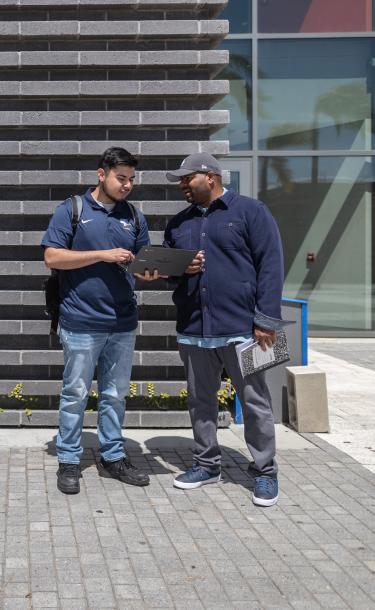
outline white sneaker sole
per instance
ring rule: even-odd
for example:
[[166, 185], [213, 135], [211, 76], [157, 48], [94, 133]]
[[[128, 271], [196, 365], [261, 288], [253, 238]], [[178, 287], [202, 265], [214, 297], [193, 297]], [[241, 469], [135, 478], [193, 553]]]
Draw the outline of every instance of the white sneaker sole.
[[195, 489], [207, 484], [217, 483], [221, 481], [221, 475], [219, 474], [218, 476], [212, 477], [210, 479], [193, 483], [187, 483], [179, 481], [176, 478], [173, 483], [174, 487], [182, 489]]
[[278, 499], [278, 496], [268, 500], [267, 499], [259, 498], [257, 498], [253, 493], [252, 500], [255, 505], [266, 507], [269, 506], [271, 506], [277, 503]]

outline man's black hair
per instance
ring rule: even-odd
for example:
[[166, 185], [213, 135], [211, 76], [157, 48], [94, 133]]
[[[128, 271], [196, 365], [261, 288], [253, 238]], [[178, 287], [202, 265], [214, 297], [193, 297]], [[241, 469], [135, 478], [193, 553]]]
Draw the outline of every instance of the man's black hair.
[[105, 150], [98, 162], [97, 169], [101, 168], [106, 171], [115, 167], [119, 165], [126, 165], [134, 168], [138, 165], [138, 160], [130, 153], [125, 149], [120, 147], [111, 147]]

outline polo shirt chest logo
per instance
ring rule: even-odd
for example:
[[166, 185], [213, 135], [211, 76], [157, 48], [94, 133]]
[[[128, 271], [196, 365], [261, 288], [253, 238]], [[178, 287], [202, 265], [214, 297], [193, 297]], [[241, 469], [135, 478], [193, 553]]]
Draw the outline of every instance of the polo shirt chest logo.
[[124, 230], [130, 231], [132, 230], [132, 226], [130, 222], [122, 220], [119, 221], [123, 227]]

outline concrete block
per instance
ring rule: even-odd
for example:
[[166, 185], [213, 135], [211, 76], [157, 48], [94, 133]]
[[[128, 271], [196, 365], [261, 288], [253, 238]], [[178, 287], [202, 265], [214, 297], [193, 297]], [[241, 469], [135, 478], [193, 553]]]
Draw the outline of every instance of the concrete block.
[[[45, 111], [26, 111], [22, 113], [22, 122], [18, 122], [25, 126], [38, 126], [36, 127], [45, 126], [80, 126], [80, 113], [77, 111], [63, 111], [59, 112]], [[0, 115], [0, 121], [1, 119], [1, 113]]]
[[173, 65], [183, 65], [196, 66], [199, 62], [199, 51], [181, 51], [176, 50], [172, 51], [140, 51], [140, 65], [154, 65], [158, 66]]
[[6, 111], [2, 111], [0, 114], [0, 125], [5, 126], [16, 126], [21, 124], [21, 119], [22, 113], [20, 112]]
[[286, 367], [289, 417], [290, 424], [299, 432], [329, 432], [328, 400], [327, 396], [326, 379], [326, 374], [314, 365], [304, 366]]
[[18, 350], [0, 350], [0, 365], [20, 365], [21, 363], [21, 352]]
[[20, 144], [19, 142], [11, 141], [1, 141], [0, 144], [0, 148], [2, 156], [10, 156], [19, 155], [20, 153]]
[[0, 291], [0, 305], [21, 305], [21, 299], [22, 293], [18, 291], [9, 291], [4, 290]]
[[145, 201], [141, 202], [136, 202], [138, 203], [137, 207], [146, 215], [161, 215], [172, 216], [178, 213], [182, 210], [186, 208], [188, 204], [184, 201]]
[[144, 185], [167, 184], [166, 173], [163, 171], [142, 171], [137, 173], [137, 183]]
[[40, 38], [59, 37], [69, 37], [78, 36], [79, 32], [79, 21], [57, 21], [51, 20], [49, 21], [36, 21], [20, 22], [20, 33], [22, 37], [36, 37]]
[[216, 141], [213, 140], [209, 141], [204, 141], [200, 142], [200, 152], [207, 152], [214, 155], [226, 155], [229, 151], [229, 141], [224, 140], [220, 140]]
[[81, 21], [79, 25], [80, 35], [82, 37], [93, 37], [97, 38], [104, 37], [112, 38], [116, 36], [123, 38], [126, 36], [137, 36], [139, 32], [139, 21], [105, 21], [101, 20], [99, 21]]
[[18, 67], [19, 61], [19, 54], [16, 52], [0, 52], [0, 66], [3, 67]]
[[14, 21], [3, 21], [1, 22], [0, 23], [0, 35], [2, 38], [11, 37], [17, 37], [18, 35], [19, 30], [19, 26], [18, 22]]
[[42, 156], [69, 155], [79, 155], [79, 142], [73, 141], [51, 141], [43, 140], [41, 141], [24, 141], [20, 143], [21, 151], [22, 155]]
[[21, 264], [20, 274], [25, 275], [32, 275], [46, 277], [51, 273], [44, 264], [43, 262], [33, 261], [26, 261]]
[[0, 426], [2, 427], [19, 426], [21, 422], [22, 414], [21, 412], [14, 410], [5, 410], [4, 412], [0, 412]]
[[21, 208], [22, 214], [26, 215], [30, 215], [49, 216], [53, 213], [60, 201], [22, 201], [21, 204]]
[[97, 412], [93, 411], [90, 411], [86, 410], [84, 414], [84, 427], [95, 427], [96, 429], [97, 423]]
[[78, 64], [78, 51], [23, 51], [21, 54], [21, 66], [77, 66]]
[[218, 19], [220, 20], [202, 20], [198, 22], [199, 26], [199, 33], [202, 35], [212, 35], [225, 36], [229, 31], [229, 20]]
[[32, 413], [29, 417], [22, 411], [20, 414], [21, 423], [20, 421], [21, 426], [30, 427], [58, 427], [59, 423], [59, 410], [39, 410], [32, 406], [32, 402], [30, 406]]
[[5, 96], [18, 96], [20, 92], [20, 83], [16, 81], [0, 81], [0, 96], [4, 97]]
[[16, 171], [0, 171], [0, 185], [19, 185], [20, 183], [20, 172]]
[[203, 125], [225, 125], [229, 123], [230, 116], [229, 115], [229, 111], [225, 110], [203, 110], [199, 111], [200, 119], [200, 123]]
[[0, 201], [0, 214], [5, 215], [15, 215], [22, 214], [22, 202], [16, 201]]
[[21, 184], [53, 185], [65, 184], [70, 185], [79, 184], [79, 176], [80, 172], [71, 170], [64, 171], [52, 170], [45, 171], [21, 171]]
[[174, 96], [179, 95], [188, 95], [190, 96], [199, 94], [199, 81], [190, 81], [175, 80], [169, 81], [151, 80], [149, 81], [140, 81], [140, 95], [170, 95]]
[[25, 335], [48, 335], [50, 330], [50, 322], [47, 318], [46, 320], [24, 320], [20, 321], [21, 327], [21, 333]]
[[[141, 125], [185, 125], [194, 126], [200, 124], [200, 111], [144, 111], [140, 113], [141, 117]], [[215, 111], [218, 112], [227, 112], [225, 111]]]
[[125, 127], [131, 125], [140, 125], [140, 115], [143, 114], [136, 111], [110, 111], [106, 112], [100, 111], [83, 111], [81, 114], [81, 121], [82, 125], [88, 125], [121, 126]]
[[79, 54], [79, 62], [81, 66], [137, 66], [139, 62], [139, 52], [135, 51], [81, 51]]
[[[60, 394], [61, 388], [61, 381], [32, 380], [23, 380], [21, 379], [16, 382], [23, 383], [23, 394], [26, 395], [51, 395], [51, 396]], [[0, 380], [0, 394], [6, 394], [15, 386], [16, 380]]]
[[151, 36], [155, 37], [160, 36], [166, 37], [170, 36], [183, 35], [183, 36], [196, 35], [199, 33], [198, 21], [190, 20], [184, 19], [186, 20], [149, 20], [140, 22], [140, 34], [146, 36]]
[[141, 427], [141, 412], [138, 410], [134, 411], [128, 410], [126, 410], [125, 415], [125, 419], [123, 428], [136, 428]]
[[22, 245], [27, 246], [39, 246], [41, 242], [44, 232], [42, 231], [25, 231], [21, 233], [21, 241]]
[[156, 291], [148, 290], [142, 292], [139, 296], [138, 303], [145, 305], [173, 305], [172, 298], [172, 291]]
[[142, 366], [182, 366], [182, 363], [178, 351], [141, 351], [141, 362]]
[[16, 261], [0, 261], [0, 275], [21, 275], [22, 265], [20, 262]]
[[[79, 150], [80, 154], [85, 155], [100, 155], [107, 147], [119, 145], [119, 141], [83, 141], [79, 143]], [[135, 141], [120, 141], [120, 145], [133, 154], [136, 155], [140, 154], [140, 143]]]
[[1, 245], [7, 246], [10, 245], [21, 245], [21, 232], [19, 231], [0, 231], [0, 241]]
[[[139, 89], [139, 81], [87, 81], [79, 83], [79, 90], [81, 95], [86, 96], [93, 96], [97, 97], [102, 95], [107, 97], [112, 96], [133, 96], [138, 95]], [[70, 82], [69, 87], [70, 89]]]
[[180, 428], [191, 427], [191, 422], [189, 413], [186, 411], [158, 411], [155, 410], [151, 411], [143, 411], [140, 416], [141, 422], [141, 427], [146, 428]]
[[206, 64], [211, 65], [209, 64], [218, 65], [227, 65], [229, 62], [229, 51], [225, 50], [204, 50], [199, 52], [199, 64], [202, 65]]
[[153, 246], [154, 245], [162, 245], [164, 237], [164, 232], [162, 231], [149, 231], [150, 240]]
[[140, 143], [140, 155], [165, 156], [173, 156], [188, 155], [199, 151], [199, 143], [194, 141], [146, 141]]
[[63, 355], [62, 351], [52, 350], [29, 350], [20, 352], [20, 363], [24, 365], [59, 365], [63, 364]]
[[0, 334], [11, 335], [13, 335], [20, 334], [21, 330], [21, 321], [17, 320], [0, 320]]
[[[23, 305], [28, 306], [35, 306], [44, 305], [44, 293], [41, 291], [34, 290], [32, 291], [23, 291], [20, 295], [21, 301]], [[45, 267], [43, 263], [42, 264], [46, 275], [50, 271]]]
[[199, 93], [205, 95], [227, 95], [230, 91], [229, 80], [221, 80], [203, 81], [203, 80], [199, 82]]
[[176, 325], [174, 321], [142, 321], [139, 325], [139, 334], [147, 336], [176, 336]]
[[79, 94], [79, 87], [80, 83], [77, 81], [71, 81], [67, 82], [63, 81], [23, 81], [20, 83], [21, 95], [26, 96], [48, 97], [52, 96], [75, 96]]

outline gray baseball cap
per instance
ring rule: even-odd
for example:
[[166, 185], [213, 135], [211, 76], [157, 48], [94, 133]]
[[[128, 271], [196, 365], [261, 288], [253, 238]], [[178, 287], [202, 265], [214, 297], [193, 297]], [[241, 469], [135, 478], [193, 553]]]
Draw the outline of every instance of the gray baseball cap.
[[166, 173], [167, 180], [171, 182], [179, 182], [184, 177], [197, 172], [213, 172], [213, 173], [221, 176], [222, 172], [221, 168], [216, 158], [208, 153], [195, 153], [190, 155], [183, 160], [179, 169]]

